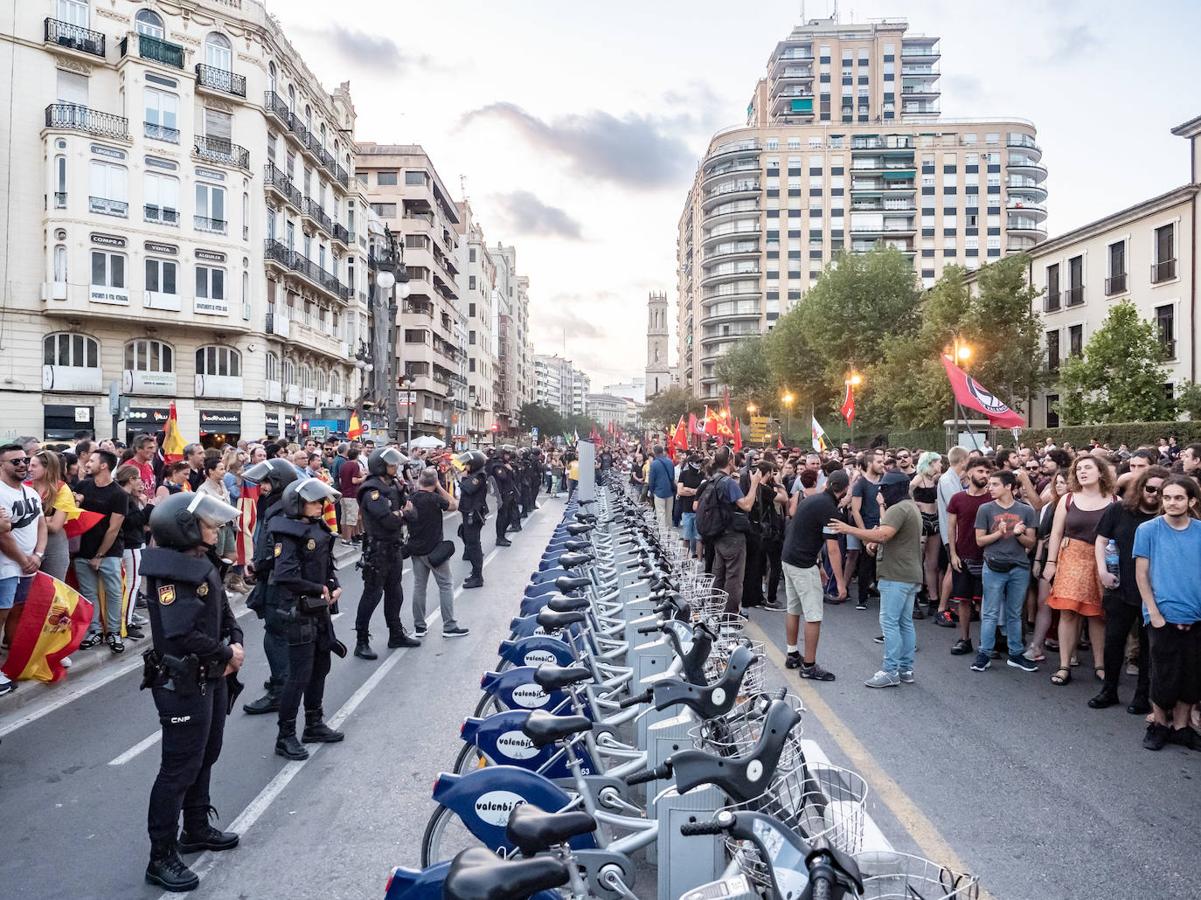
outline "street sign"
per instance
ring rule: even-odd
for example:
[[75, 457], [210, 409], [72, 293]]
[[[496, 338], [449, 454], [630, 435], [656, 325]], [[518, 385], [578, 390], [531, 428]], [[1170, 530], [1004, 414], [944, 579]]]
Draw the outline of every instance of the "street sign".
[[417, 396], [415, 391], [398, 391], [398, 403], [402, 405], [414, 405], [417, 401]]
[[760, 444], [765, 443], [768, 426], [770, 422], [770, 418], [766, 416], [752, 416], [750, 420], [750, 442], [756, 444]]

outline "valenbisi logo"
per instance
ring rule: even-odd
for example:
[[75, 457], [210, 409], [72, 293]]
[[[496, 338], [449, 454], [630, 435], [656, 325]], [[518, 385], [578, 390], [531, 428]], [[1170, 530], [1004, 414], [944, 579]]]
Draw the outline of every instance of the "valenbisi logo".
[[501, 734], [497, 739], [496, 746], [499, 751], [511, 759], [528, 759], [537, 755], [539, 751], [522, 731], [512, 730]]
[[536, 708], [545, 706], [548, 700], [548, 695], [537, 684], [519, 685], [512, 693], [512, 699], [515, 704], [527, 708]]
[[526, 653], [524, 657], [524, 665], [528, 666], [535, 667], [543, 663], [556, 664], [557, 660], [555, 656], [551, 651], [543, 650], [534, 650]]
[[474, 805], [475, 814], [483, 821], [493, 826], [502, 827], [506, 825], [513, 809], [525, 802], [524, 798], [514, 792], [506, 791], [490, 791], [477, 798]]

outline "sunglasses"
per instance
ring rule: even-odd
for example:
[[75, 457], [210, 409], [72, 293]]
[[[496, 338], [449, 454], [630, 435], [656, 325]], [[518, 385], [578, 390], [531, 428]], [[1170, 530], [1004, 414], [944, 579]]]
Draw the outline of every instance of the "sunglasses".
[[30, 458], [28, 457], [24, 457], [20, 458], [16, 458], [7, 460], [4, 461], [10, 464], [15, 466], [19, 466], [28, 465]]
[[1161, 488], [1148, 485], [1144, 487], [1144, 492], [1151, 494], [1158, 494]]

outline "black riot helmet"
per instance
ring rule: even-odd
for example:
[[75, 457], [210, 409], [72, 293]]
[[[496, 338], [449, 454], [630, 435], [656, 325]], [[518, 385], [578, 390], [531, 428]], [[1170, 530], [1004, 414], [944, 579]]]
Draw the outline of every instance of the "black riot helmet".
[[397, 449], [393, 447], [384, 447], [373, 450], [368, 459], [368, 471], [371, 476], [384, 476], [388, 474], [387, 467], [394, 466], [399, 467], [407, 461], [407, 457]]
[[287, 486], [299, 477], [296, 468], [285, 459], [275, 458], [257, 463], [245, 469], [242, 474], [243, 480], [255, 484], [269, 487], [266, 493], [278, 496]]
[[290, 518], [303, 518], [303, 507], [305, 503], [317, 501], [327, 501], [336, 502], [342, 495], [317, 477], [294, 481], [285, 488], [281, 502], [281, 510], [284, 515]]
[[501, 447], [500, 451], [502, 460], [507, 462], [512, 460], [516, 449], [513, 445], [506, 444]]
[[204, 543], [200, 525], [202, 521], [211, 526], [216, 527], [235, 521], [240, 513], [238, 509], [206, 494], [187, 492], [181, 492], [170, 496], [155, 504], [148, 523], [157, 546], [184, 551], [203, 545], [214, 548]]
[[465, 468], [468, 473], [474, 473], [479, 471], [483, 468], [487, 461], [485, 454], [477, 450], [467, 451], [459, 455], [458, 462]]

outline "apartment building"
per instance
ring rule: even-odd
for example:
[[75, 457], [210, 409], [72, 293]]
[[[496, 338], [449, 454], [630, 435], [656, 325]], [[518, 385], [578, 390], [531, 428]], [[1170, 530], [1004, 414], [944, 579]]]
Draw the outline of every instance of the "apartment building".
[[461, 200], [458, 205], [460, 222], [459, 265], [458, 292], [466, 330], [465, 355], [467, 392], [465, 433], [473, 443], [491, 439], [491, 426], [496, 421], [497, 397], [495, 386], [497, 360], [494, 306], [497, 288], [497, 266], [487, 245], [482, 226], [476, 219], [469, 203]]
[[458, 281], [459, 210], [426, 152], [420, 145], [394, 145], [359, 142], [356, 149], [356, 175], [373, 210], [402, 243], [404, 260], [409, 276], [409, 296], [400, 303], [395, 352], [402, 363], [401, 369], [407, 380], [400, 407], [400, 416], [413, 418], [413, 435], [428, 434], [450, 442], [465, 411], [467, 382], [462, 373], [464, 322], [459, 306]]
[[[1201, 230], [1198, 226], [1198, 199], [1201, 194], [1201, 116], [1173, 128], [1172, 133], [1190, 140], [1191, 174], [1189, 183], [1039, 244], [1030, 253], [1029, 282], [1044, 293], [1037, 302], [1045, 330], [1045, 349], [1048, 368], [1055, 374], [1066, 357], [1081, 355], [1092, 334], [1103, 325], [1113, 304], [1132, 301], [1144, 319], [1153, 322], [1164, 347], [1168, 377], [1163, 389], [1171, 396], [1183, 381], [1197, 380], [1197, 261], [1201, 252]], [[1033, 427], [1058, 427], [1058, 389], [1053, 386], [1032, 399], [1029, 415]]]
[[497, 365], [497, 409], [498, 431], [506, 432], [516, 429], [520, 407], [525, 403], [534, 402], [536, 395], [536, 376], [531, 342], [529, 284], [528, 276], [518, 273], [515, 246], [497, 243], [492, 249], [492, 255], [497, 267], [497, 279], [494, 305]]
[[1029, 249], [1045, 238], [1045, 174], [1033, 124], [1017, 117], [991, 120], [942, 119], [939, 103], [939, 38], [910, 34], [904, 19], [850, 24], [822, 18], [798, 27], [775, 47], [748, 103], [746, 124], [718, 132], [700, 163], [678, 224], [677, 271], [678, 378], [698, 395], [713, 399], [721, 393], [714, 372], [717, 360], [738, 341], [766, 331], [805, 293], [838, 254], [892, 246], [907, 255], [924, 285], [932, 285], [947, 264], [975, 268], [1006, 253]]
[[626, 428], [628, 420], [628, 407], [634, 407], [633, 403], [624, 398], [602, 393], [591, 393], [586, 395], [587, 415], [594, 419], [603, 431], [611, 426]]
[[589, 376], [569, 359], [555, 354], [537, 354], [533, 357], [536, 386], [535, 401], [551, 407], [564, 416], [589, 414], [587, 399], [591, 384]]
[[353, 357], [366, 325], [366, 296], [355, 288], [354, 273], [365, 271], [365, 243], [352, 234], [356, 195], [351, 177], [354, 110], [346, 85], [328, 94], [258, 1], [193, 0], [186, 5], [116, 0], [31, 0], [16, 5], [11, 33], [0, 34], [0, 86], [5, 96], [0, 167], [18, 176], [0, 182], [0, 202], [7, 211], [4, 255], [0, 256], [0, 369], [6, 434], [36, 434], [64, 440], [83, 430], [107, 437], [113, 430], [108, 398], [114, 386], [128, 408], [117, 425], [118, 438], [161, 427], [170, 401], [176, 400], [182, 432], [211, 444], [244, 436], [295, 434], [303, 421], [317, 417], [341, 421], [361, 388], [362, 368]]

